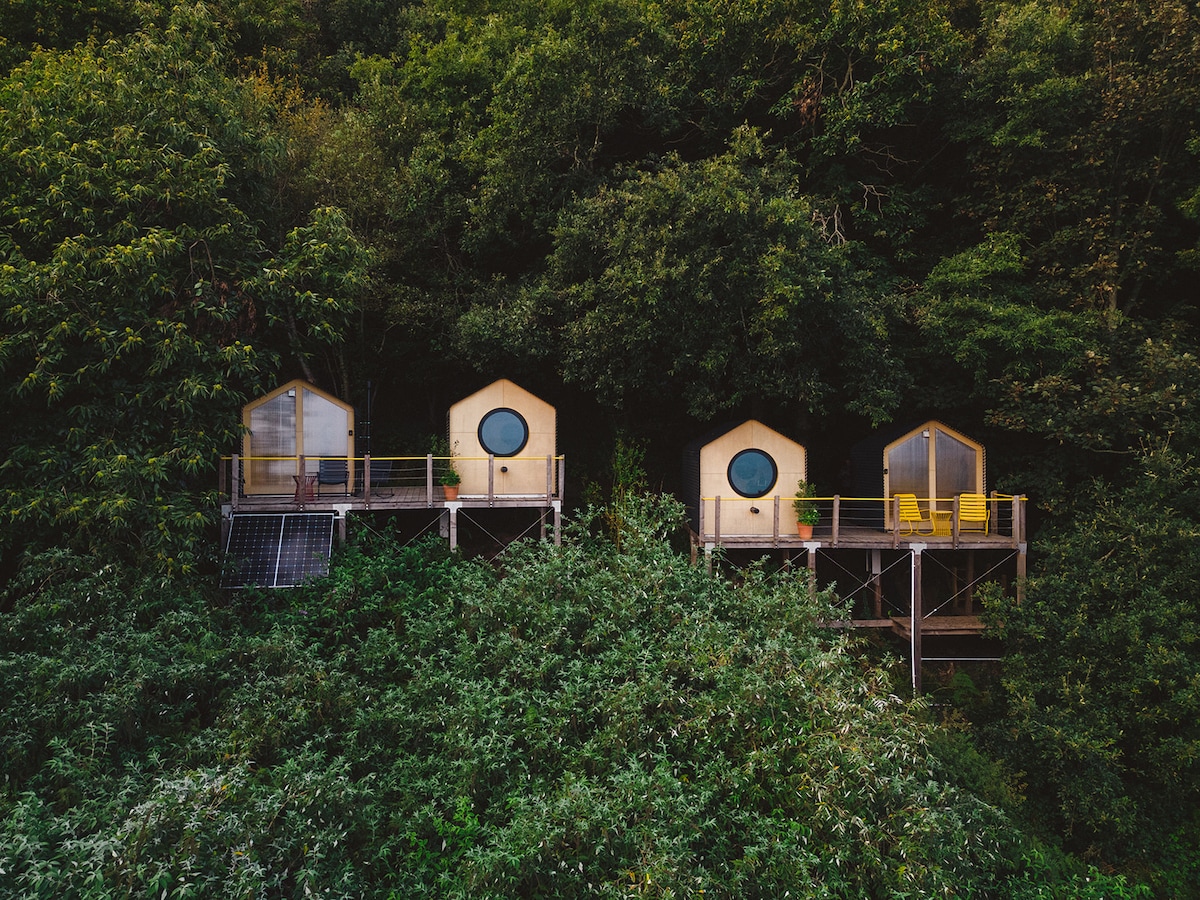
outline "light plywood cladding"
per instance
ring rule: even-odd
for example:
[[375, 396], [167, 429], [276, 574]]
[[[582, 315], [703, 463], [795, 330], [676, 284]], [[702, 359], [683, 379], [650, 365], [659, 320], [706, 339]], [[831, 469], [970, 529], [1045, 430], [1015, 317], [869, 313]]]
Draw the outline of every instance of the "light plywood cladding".
[[507, 379], [501, 379], [454, 404], [449, 411], [449, 438], [451, 450], [456, 456], [456, 466], [462, 477], [459, 493], [466, 496], [486, 495], [488, 491], [488, 453], [480, 441], [479, 429], [484, 417], [494, 410], [508, 409], [518, 413], [528, 426], [528, 441], [513, 457], [497, 456], [494, 465], [494, 493], [499, 496], [532, 496], [545, 494], [547, 482], [547, 458], [556, 456], [556, 411], [554, 407]]
[[[806, 476], [806, 450], [803, 446], [755, 420], [749, 420], [708, 443], [700, 451], [700, 493], [703, 500], [704, 530], [711, 533], [714, 526], [715, 504], [711, 498], [721, 497], [720, 528], [722, 536], [771, 536], [774, 529], [774, 497], [780, 497], [780, 533], [795, 533], [795, 519], [791, 502], [798, 481]], [[763, 497], [753, 499], [741, 497], [729, 482], [728, 471], [731, 460], [740, 452], [748, 449], [759, 449], [774, 459], [778, 472], [776, 482]], [[751, 512], [752, 507], [758, 509], [758, 514]]]

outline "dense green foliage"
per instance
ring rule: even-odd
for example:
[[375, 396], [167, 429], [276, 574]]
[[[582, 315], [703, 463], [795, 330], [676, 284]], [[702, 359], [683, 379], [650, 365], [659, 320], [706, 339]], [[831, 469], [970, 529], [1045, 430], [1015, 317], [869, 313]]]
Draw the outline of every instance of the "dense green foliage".
[[402, 548], [386, 537], [364, 540], [343, 556], [329, 580], [303, 590], [240, 597], [228, 608], [176, 583], [172, 592], [61, 552], [38, 561], [39, 584], [15, 583], [0, 640], [0, 672], [9, 688], [0, 707], [0, 747], [5, 763], [0, 861], [8, 897], [228, 896], [557, 897], [584, 896], [828, 897], [995, 896], [1023, 898], [1135, 896], [1120, 880], [1069, 870], [1015, 829], [1006, 815], [955, 784], [957, 774], [932, 751], [920, 704], [896, 697], [885, 672], [860, 663], [843, 634], [818, 625], [838, 612], [809, 590], [804, 573], [770, 576], [751, 569], [739, 585], [691, 566], [664, 542], [680, 513], [677, 503], [631, 496], [625, 503], [623, 548], [578, 529], [562, 549], [534, 543], [512, 547], [501, 564], [451, 562], [430, 548]]
[[[247, 850], [225, 860], [231, 878], [297, 878], [307, 846], [345, 840], [334, 821], [375, 812], [350, 742], [349, 709], [371, 705], [310, 673], [355, 679], [356, 644], [318, 642], [297, 610], [212, 610], [172, 576], [207, 577], [217, 458], [233, 449], [244, 399], [299, 375], [364, 407], [367, 379], [375, 383], [376, 434], [423, 452], [450, 402], [486, 379], [511, 376], [559, 406], [561, 445], [594, 496], [611, 446], [644, 448], [649, 485], [672, 487], [681, 445], [718, 420], [750, 414], [806, 441], [818, 490], [833, 492], [847, 447], [880, 423], [937, 416], [984, 440], [996, 488], [1028, 493], [1035, 508], [1032, 578], [1022, 607], [994, 598], [995, 620], [1014, 653], [970, 709], [973, 739], [1001, 762], [1022, 817], [1071, 851], [1142, 876], [1163, 896], [1195, 894], [1200, 825], [1187, 812], [1199, 800], [1195, 540], [1200, 232], [1200, 11], [1183, 0], [890, 0], [809, 5], [773, 0], [597, 0], [562, 2], [216, 0], [194, 5], [141, 0], [9, 4], [0, 9], [0, 453], [0, 581], [8, 643], [52, 631], [62, 646], [4, 660], [43, 693], [15, 695], [3, 735], [12, 782], [1, 809], [33, 879], [43, 860], [152, 883], [137, 862], [189, 849], [199, 870], [216, 871], [189, 828], [205, 822], [206, 853], [292, 824], [261, 871]], [[475, 794], [447, 793], [409, 811], [409, 848], [507, 834]], [[616, 857], [634, 847], [674, 865], [709, 873], [684, 830], [612, 836], [570, 831], [560, 782], [547, 780], [542, 800], [559, 810], [558, 856], [570, 839]], [[509, 887], [542, 871], [523, 855], [510, 865], [475, 848], [453, 867]], [[612, 771], [686, 805], [696, 798], [655, 767]], [[280, 743], [261, 742], [233, 710], [273, 710]], [[599, 808], [626, 795], [580, 767], [570, 772]], [[878, 673], [837, 669], [846, 693], [878, 700]], [[486, 699], [498, 741], [518, 739], [498, 694]], [[920, 745], [911, 711], [885, 705], [888, 727]], [[757, 878], [779, 861], [769, 840], [737, 877]], [[109, 786], [105, 807], [78, 805], [92, 775]], [[325, 698], [313, 706], [277, 686], [291, 678]], [[419, 582], [467, 577], [408, 561]], [[138, 851], [115, 867], [96, 840]], [[1007, 877], [972, 844], [973, 871]], [[937, 881], [937, 861], [918, 852], [919, 877]], [[950, 826], [931, 812], [920, 845]], [[305, 731], [326, 716], [338, 730]]]
[[126, 43], [80, 47], [68, 54], [36, 54], [0, 87], [0, 372], [3, 376], [7, 427], [0, 438], [0, 495], [11, 526], [0, 548], [22, 536], [68, 531], [70, 543], [95, 548], [134, 539], [165, 569], [191, 565], [187, 543], [200, 540], [209, 518], [191, 491], [237, 437], [237, 409], [276, 372], [282, 352], [305, 356], [321, 345], [341, 341], [365, 259], [339, 212], [322, 208], [294, 228], [271, 217], [271, 175], [284, 151], [269, 108], [252, 81], [239, 81], [224, 74], [207, 20], [180, 11], [164, 30], [142, 33]]

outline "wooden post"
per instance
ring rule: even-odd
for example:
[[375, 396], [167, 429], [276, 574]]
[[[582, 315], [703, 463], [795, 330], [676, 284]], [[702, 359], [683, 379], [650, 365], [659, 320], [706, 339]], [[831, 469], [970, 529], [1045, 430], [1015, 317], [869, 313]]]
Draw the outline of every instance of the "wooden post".
[[559, 457], [558, 480], [556, 496], [560, 502], [563, 500], [565, 492], [565, 457]]
[[960, 537], [960, 495], [955, 495], [953, 502], [952, 513], [952, 545], [954, 549], [958, 549]]
[[[1027, 544], [1025, 538], [1025, 498], [1022, 494], [1020, 497], [1014, 497], [1014, 523], [1019, 517], [1020, 523], [1020, 540], [1017, 546], [1016, 574], [1017, 578], [1016, 589], [1016, 599], [1019, 606], [1024, 601], [1026, 574], [1027, 576]], [[1014, 535], [1017, 531], [1015, 523], [1014, 524]]]
[[780, 535], [780, 520], [781, 522], [780, 511], [781, 499], [779, 495], [775, 495], [773, 504], [774, 508], [773, 513], [773, 546], [778, 548]]
[[494, 488], [495, 466], [495, 458], [494, 454], [489, 453], [487, 458], [488, 466], [488, 501], [489, 507], [494, 505]]
[[364, 454], [363, 497], [365, 503], [369, 506], [371, 499], [371, 458], [369, 452]]
[[870, 550], [870, 560], [874, 597], [874, 617], [880, 620], [883, 616], [882, 611], [882, 592], [881, 573], [882, 569], [881, 558], [881, 551], [877, 549]]
[[547, 455], [546, 460], [546, 501], [549, 505], [553, 495], [553, 459], [552, 455]]
[[556, 546], [561, 546], [562, 538], [562, 523], [561, 500], [554, 504], [554, 542]]
[[299, 506], [303, 507], [307, 500], [306, 469], [306, 459], [304, 455], [297, 456], [297, 468], [298, 472], [296, 480], [296, 488], [294, 500]]
[[458, 530], [457, 515], [459, 506], [459, 502], [449, 502], [445, 505], [448, 511], [449, 524], [449, 546], [451, 551], [455, 550], [458, 545]]
[[225, 496], [227, 487], [227, 469], [225, 463], [225, 459], [220, 458], [218, 468], [218, 495], [223, 498]]
[[835, 494], [833, 498], [832, 513], [832, 536], [831, 540], [834, 547], [837, 547], [839, 539], [840, 517], [840, 496]]
[[241, 463], [240, 456], [236, 453], [232, 455], [231, 468], [231, 508], [236, 511], [238, 507], [242, 481], [241, 476]]
[[719, 544], [720, 540], [720, 516], [721, 510], [720, 503], [721, 499], [719, 495], [717, 495], [714, 502], [714, 542]]
[[886, 512], [886, 508], [891, 502], [892, 538], [892, 548], [897, 550], [899, 543], [899, 538], [900, 534], [899, 525], [900, 521], [899, 504], [899, 498], [896, 497], [889, 501], [885, 498], [884, 503]]
[[433, 503], [433, 454], [427, 454], [426, 461], [426, 498], [428, 507], [432, 507]]
[[913, 545], [912, 572], [911, 637], [912, 679], [914, 695], [919, 695], [922, 689], [921, 667], [922, 663], [922, 634], [921, 630], [923, 615], [922, 592], [922, 544]]

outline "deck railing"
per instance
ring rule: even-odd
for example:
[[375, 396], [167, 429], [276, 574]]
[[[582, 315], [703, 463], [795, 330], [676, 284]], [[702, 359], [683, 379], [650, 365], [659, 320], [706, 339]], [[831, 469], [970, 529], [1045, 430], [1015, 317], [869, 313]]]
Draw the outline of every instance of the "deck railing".
[[[422, 497], [428, 505], [444, 500], [443, 478], [453, 466], [462, 475], [464, 469], [471, 469], [464, 480], [471, 488], [460, 496], [491, 501], [504, 497], [543, 499], [547, 502], [561, 500], [565, 473], [565, 458], [561, 456], [472, 457], [402, 456], [271, 456], [249, 457], [234, 454], [222, 457], [218, 472], [218, 488], [222, 497], [227, 497], [235, 509], [247, 496], [280, 497], [291, 496], [299, 500], [315, 500], [325, 485], [321, 483], [322, 461], [345, 465], [344, 493], [369, 504], [374, 499], [393, 499], [402, 490], [411, 499]], [[526, 490], [508, 491], [503, 489], [510, 474], [519, 478]], [[261, 466], [264, 471], [256, 471], [247, 485], [247, 471], [252, 466]], [[481, 484], [486, 475], [486, 488]]]
[[[963, 521], [960, 497], [916, 498], [923, 517], [920, 521], [902, 521], [899, 498], [830, 496], [802, 498], [817, 507], [820, 516], [812, 539], [835, 546], [851, 534], [860, 536], [870, 532], [889, 535], [893, 547], [898, 547], [902, 539], [912, 541], [928, 538], [937, 541], [948, 541], [957, 546], [962, 539], [985, 535], [995, 538], [1007, 538], [1014, 547], [1025, 541], [1025, 495], [1001, 494], [994, 491], [987, 495], [987, 522]], [[797, 540], [796, 521], [792, 506], [797, 497], [773, 496], [754, 498], [716, 496], [701, 498], [698, 514], [697, 535], [701, 541], [720, 544], [722, 539], [759, 537], [773, 542]]]

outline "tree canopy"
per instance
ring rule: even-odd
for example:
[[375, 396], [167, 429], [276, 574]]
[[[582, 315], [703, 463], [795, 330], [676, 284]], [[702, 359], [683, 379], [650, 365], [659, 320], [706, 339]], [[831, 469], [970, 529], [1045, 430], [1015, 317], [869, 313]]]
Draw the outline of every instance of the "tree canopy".
[[[801, 3], [620, 0], [565, 2], [215, 0], [207, 4], [98, 0], [83, 4], [9, 3], [0, 13], [0, 405], [0, 585], [34, 585], [55, 553], [89, 586], [94, 572], [210, 576], [216, 463], [240, 438], [238, 410], [248, 398], [298, 376], [364, 408], [368, 380], [376, 388], [375, 431], [422, 453], [465, 385], [512, 376], [563, 407], [561, 444], [590, 495], [612, 478], [603, 461], [619, 438], [646, 447], [650, 484], [673, 486], [681, 446], [720, 420], [751, 415], [812, 444], [812, 480], [833, 491], [847, 447], [882, 424], [938, 416], [985, 441], [998, 486], [1030, 495], [1033, 569], [1024, 607], [995, 598], [996, 622], [1014, 653], [971, 711], [973, 734], [1033, 799], [1023, 814], [1072, 851], [1133, 871], [1138, 853], [1164, 860], [1160, 894], [1186, 882], [1200, 824], [1170, 809], [1172, 798], [1196, 798], [1198, 737], [1187, 729], [1200, 662], [1189, 583], [1200, 358], [1195, 280], [1200, 251], [1200, 11], [1182, 0]], [[165, 788], [217, 802], [219, 785], [176, 770]], [[422, 835], [476, 828], [470, 804]], [[676, 788], [655, 769], [624, 768], [630, 784]], [[547, 782], [564, 834], [569, 797]], [[38, 787], [23, 816], [63, 786]], [[1162, 835], [1158, 851], [1133, 836]], [[866, 704], [879, 686], [867, 673]]]

